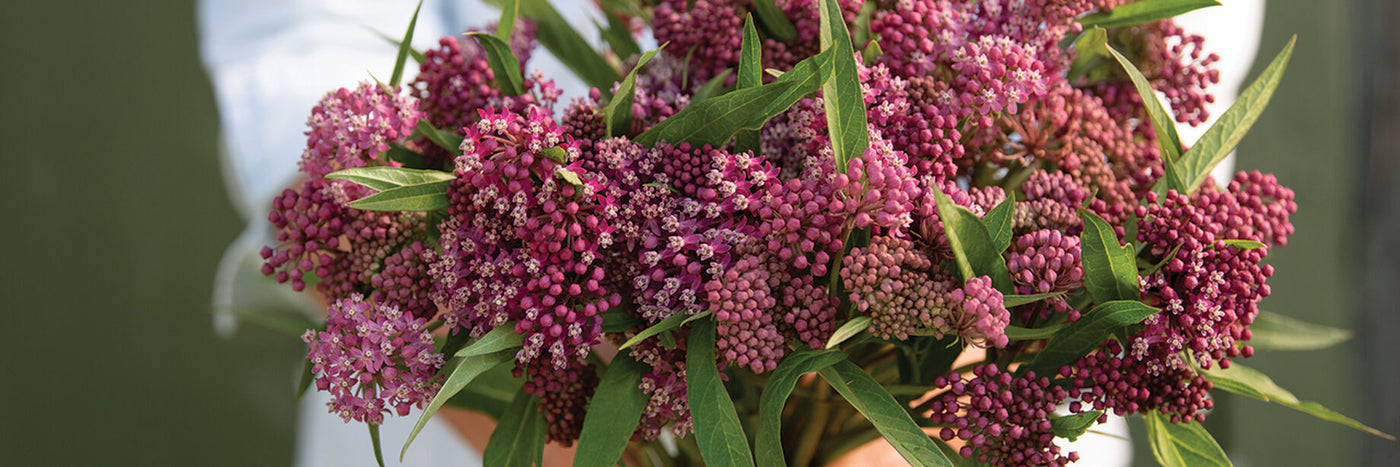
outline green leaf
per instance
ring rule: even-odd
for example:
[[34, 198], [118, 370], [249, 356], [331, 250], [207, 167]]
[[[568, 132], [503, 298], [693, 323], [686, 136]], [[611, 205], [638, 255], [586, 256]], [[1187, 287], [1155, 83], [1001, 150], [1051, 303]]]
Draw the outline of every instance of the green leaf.
[[493, 353], [464, 358], [454, 358], [449, 363], [451, 369], [446, 371], [447, 377], [439, 391], [424, 410], [401, 451], [400, 462], [417, 435], [436, 411], [478, 376], [499, 365], [511, 362], [515, 359], [517, 349], [506, 349]]
[[645, 329], [619, 346], [619, 350], [624, 350], [655, 335], [678, 328], [689, 316], [684, 313], [678, 312]]
[[462, 152], [460, 148], [463, 137], [454, 133], [440, 130], [432, 126], [432, 124], [425, 119], [420, 119], [417, 123], [416, 128], [416, 132], [427, 138], [436, 145], [454, 155], [461, 155]]
[[1053, 376], [1058, 373], [1061, 366], [1073, 363], [1097, 348], [1111, 335], [1116, 331], [1130, 325], [1136, 324], [1161, 310], [1134, 300], [1118, 300], [1100, 304], [1081, 316], [1078, 321], [1065, 324], [1048, 342], [1045, 347], [1032, 362], [1020, 368], [1016, 374], [1024, 374], [1029, 371], [1033, 371], [1040, 376]]
[[1083, 16], [1078, 20], [1086, 29], [1095, 26], [1106, 28], [1111, 28], [1149, 23], [1172, 17], [1201, 8], [1221, 5], [1216, 0], [1144, 0], [1125, 4], [1114, 7], [1109, 11], [1103, 11]]
[[[372, 31], [377, 35], [394, 45], [397, 48], [401, 48], [403, 43], [401, 41], [379, 31]], [[411, 58], [415, 60], [415, 62], [421, 64], [427, 59], [423, 53], [411, 48], [410, 47], [408, 52]]]
[[1036, 302], [1064, 294], [1068, 291], [1060, 291], [1047, 293], [1022, 295], [1005, 295], [1003, 299], [1003, 304], [1005, 308], [1010, 308]]
[[1007, 196], [1005, 200], [983, 216], [982, 221], [992, 238], [998, 252], [1004, 252], [1010, 245], [1014, 231], [1014, 212], [1015, 202], [1013, 196]]
[[1081, 235], [1082, 258], [1085, 287], [1096, 303], [1104, 303], [1115, 300], [1137, 300], [1140, 295], [1136, 264], [1133, 248], [1120, 244], [1112, 227], [1096, 214], [1081, 208], [1078, 213], [1085, 227]]
[[1158, 145], [1163, 158], [1167, 185], [1163, 186], [1159, 183], [1160, 193], [1165, 193], [1167, 189], [1183, 190], [1183, 182], [1175, 171], [1175, 164], [1180, 159], [1181, 145], [1173, 119], [1162, 106], [1149, 82], [1131, 61], [1107, 44], [1105, 32], [1099, 26], [1087, 31], [1075, 45], [1082, 54], [1106, 54], [1113, 57], [1120, 65], [1131, 80], [1143, 101], [1158, 137]]
[[503, 0], [501, 7], [502, 12], [497, 24], [495, 35], [501, 42], [509, 44], [511, 40], [511, 36], [518, 12], [518, 4], [516, 0]]
[[1167, 467], [1228, 466], [1232, 464], [1219, 445], [1209, 433], [1198, 423], [1171, 423], [1167, 416], [1156, 410], [1149, 410], [1143, 414], [1148, 439], [1154, 456], [1160, 464]]
[[1207, 370], [1200, 370], [1200, 374], [1213, 383], [1216, 388], [1268, 402], [1276, 403], [1314, 416], [1318, 418], [1348, 426], [1375, 436], [1394, 441], [1396, 438], [1329, 409], [1315, 402], [1301, 401], [1289, 391], [1277, 385], [1271, 378], [1259, 371], [1239, 364], [1232, 361], [1228, 369], [1217, 367]]
[[1315, 350], [1330, 347], [1349, 339], [1352, 335], [1351, 331], [1322, 325], [1304, 322], [1284, 315], [1261, 310], [1248, 328], [1252, 334], [1252, 338], [1247, 342], [1257, 350]]
[[465, 34], [476, 39], [487, 53], [488, 62], [493, 72], [497, 86], [506, 96], [518, 96], [525, 92], [521, 71], [521, 64], [510, 49], [508, 43], [493, 35], [481, 32], [473, 32]]
[[536, 22], [536, 39], [588, 86], [598, 88], [604, 96], [611, 96], [610, 88], [619, 76], [618, 72], [555, 10], [548, 0], [521, 0], [519, 10], [524, 16]]
[[722, 89], [724, 81], [733, 73], [733, 69], [726, 69], [703, 84], [692, 96], [690, 102], [692, 105], [703, 101], [712, 96], [723, 95], [726, 91]]
[[379, 467], [384, 467], [385, 465], [380, 440], [379, 425], [366, 423], [370, 435], [372, 446], [376, 461]]
[[446, 192], [450, 184], [450, 180], [444, 180], [392, 188], [351, 202], [348, 206], [356, 209], [378, 211], [431, 211], [448, 208], [449, 200]]
[[878, 58], [884, 54], [878, 40], [873, 40], [868, 42], [862, 53], [862, 61], [865, 66], [874, 66], [877, 62]]
[[403, 168], [418, 169], [427, 169], [425, 156], [417, 152], [407, 148], [397, 143], [389, 143], [390, 148], [382, 153], [382, 160], [398, 162], [402, 164]]
[[486, 414], [499, 421], [515, 395], [520, 392], [524, 382], [524, 378], [518, 378], [513, 376], [514, 365], [508, 364], [500, 364], [479, 376], [445, 403], [448, 406], [470, 410]]
[[308, 358], [304, 363], [302, 371], [297, 384], [296, 395], [298, 402], [307, 391], [314, 380], [313, 364]]
[[1013, 341], [1036, 340], [1049, 338], [1055, 335], [1058, 331], [1064, 327], [1064, 323], [1036, 328], [1027, 328], [1016, 326], [1007, 326], [1004, 331], [1009, 340]]
[[502, 325], [495, 328], [475, 341], [459, 350], [452, 356], [463, 358], [485, 355], [508, 349], [519, 347], [523, 341], [523, 337], [515, 332], [513, 326]]
[[693, 422], [693, 431], [704, 461], [708, 465], [753, 466], [754, 462], [735, 408], [722, 382], [716, 365], [714, 340], [715, 324], [713, 319], [706, 319], [697, 322], [690, 330], [687, 346], [686, 361], [688, 389], [687, 397]]
[[764, 27], [765, 31], [772, 37], [781, 41], [790, 41], [796, 38], [797, 34], [796, 28], [783, 11], [775, 5], [774, 0], [753, 0], [752, 5]]
[[1098, 418], [1104, 413], [1096, 410], [1088, 412], [1060, 417], [1051, 420], [1051, 431], [1056, 437], [1065, 438], [1071, 441], [1074, 441], [1096, 423]]
[[901, 406], [879, 383], [850, 361], [843, 360], [818, 372], [822, 378], [835, 389], [874, 426], [905, 460], [914, 466], [951, 466], [952, 464], [933, 442], [931, 438], [913, 421], [905, 407]]
[[1238, 98], [1181, 158], [1176, 164], [1178, 172], [1185, 185], [1185, 193], [1194, 192], [1216, 166], [1226, 158], [1248, 131], [1267, 106], [1283, 75], [1291, 56], [1296, 39], [1294, 35], [1285, 47]]
[[640, 47], [636, 42], [627, 24], [619, 19], [617, 13], [610, 11], [606, 13], [608, 23], [607, 27], [598, 26], [602, 37], [619, 59], [625, 59], [641, 53]]
[[585, 417], [574, 462], [574, 466], [587, 466], [608, 467], [615, 465], [622, 456], [630, 438], [635, 430], [648, 401], [648, 397], [640, 388], [641, 378], [651, 370], [648, 366], [635, 360], [629, 353], [624, 351], [617, 354], [608, 367], [594, 392]]
[[716, 147], [722, 145], [741, 129], [757, 129], [766, 118], [755, 125], [755, 115], [759, 114], [794, 85], [790, 82], [777, 82], [756, 88], [742, 89], [689, 106], [637, 136], [633, 141], [648, 147], [653, 146], [659, 141], [663, 140], [673, 144], [688, 142], [697, 147], [709, 144]]
[[482, 455], [482, 465], [509, 467], [525, 467], [542, 465], [543, 451], [546, 439], [548, 425], [544, 418], [544, 414], [537, 409], [539, 402], [538, 396], [522, 391], [515, 396], [494, 430]]
[[869, 140], [863, 92], [859, 81], [855, 53], [837, 0], [822, 0], [819, 6], [820, 11], [821, 47], [823, 51], [832, 50], [834, 61], [831, 74], [822, 87], [825, 113], [838, 172], [844, 173], [850, 159], [860, 156], [869, 147]]
[[397, 87], [402, 79], [409, 51], [412, 50], [411, 43], [416, 25], [419, 11], [422, 5], [422, 0], [420, 0], [414, 12], [404, 37], [400, 42], [399, 48], [394, 69], [392, 73], [389, 85], [392, 87]]
[[1233, 239], [1227, 239], [1222, 241], [1227, 245], [1246, 250], [1251, 249], [1263, 248], [1267, 245], [1261, 242], [1251, 240]]
[[[762, 65], [761, 61], [762, 49], [762, 43], [754, 24], [752, 15], [746, 15], [738, 69], [737, 84], [740, 89], [762, 86]], [[772, 6], [772, 0], [757, 0], [754, 4], [767, 3]]]
[[834, 350], [813, 350], [805, 346], [782, 359], [763, 388], [759, 404], [759, 420], [754, 449], [758, 466], [763, 467], [782, 467], [787, 465], [783, 450], [781, 435], [782, 414], [786, 401], [799, 379], [806, 374], [826, 368], [848, 357], [845, 353]]
[[[738, 68], [737, 89], [755, 88], [762, 85], [762, 44], [754, 24], [752, 15], [746, 15], [744, 33], [741, 48], [740, 60]], [[735, 135], [735, 152], [750, 152], [756, 155], [760, 153], [760, 132], [755, 130], [742, 130]]]
[[842, 343], [869, 328], [873, 319], [867, 316], [859, 316], [848, 321], [838, 328], [827, 341], [825, 349], [832, 349], [838, 346]]
[[851, 32], [854, 46], [860, 46], [867, 43], [871, 40], [871, 21], [875, 10], [878, 5], [874, 2], [864, 2], [860, 7], [852, 24], [854, 30]]
[[404, 186], [443, 181], [455, 178], [453, 174], [434, 170], [423, 170], [392, 167], [360, 167], [341, 170], [326, 175], [324, 178], [350, 181], [380, 192], [390, 189]]
[[1004, 260], [983, 223], [974, 213], [953, 203], [939, 188], [935, 186], [936, 203], [940, 219], [964, 281], [974, 277], [989, 276], [996, 288], [1006, 295], [1013, 290], [1013, 285]]
[[607, 333], [622, 333], [627, 331], [644, 322], [641, 318], [632, 314], [622, 307], [614, 307], [603, 313], [603, 330]]
[[667, 44], [663, 44], [657, 49], [649, 51], [640, 57], [636, 65], [627, 75], [620, 85], [618, 90], [603, 111], [606, 124], [606, 134], [610, 136], [626, 136], [630, 134], [632, 125], [632, 106], [635, 94], [635, 82], [638, 71], [650, 61]]

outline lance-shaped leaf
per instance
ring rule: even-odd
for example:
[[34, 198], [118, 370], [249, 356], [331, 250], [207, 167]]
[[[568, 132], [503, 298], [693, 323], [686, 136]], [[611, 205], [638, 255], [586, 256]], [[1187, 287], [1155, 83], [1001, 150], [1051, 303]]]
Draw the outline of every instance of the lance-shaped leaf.
[[869, 141], [866, 111], [853, 46], [837, 0], [822, 0], [819, 6], [820, 14], [820, 42], [822, 51], [832, 50], [834, 61], [831, 74], [822, 87], [825, 113], [838, 172], [845, 173], [848, 160], [860, 156], [869, 147]]
[[510, 49], [508, 43], [493, 35], [480, 32], [467, 33], [467, 35], [476, 38], [486, 52], [489, 65], [493, 72], [498, 89], [508, 96], [518, 96], [525, 92], [523, 81], [520, 71], [521, 67], [519, 61]]
[[[984, 216], [982, 220], [992, 238], [998, 252], [1004, 252], [1009, 246], [1013, 237], [1015, 204], [1014, 197], [1008, 195], [1003, 202], [995, 207]], [[1008, 304], [1007, 307], [1014, 306]]]
[[462, 151], [460, 149], [463, 137], [455, 133], [440, 130], [436, 128], [429, 122], [425, 119], [421, 119], [417, 122], [415, 133], [426, 137], [436, 145], [454, 155], [461, 155]]
[[1183, 190], [1184, 183], [1175, 170], [1175, 164], [1180, 159], [1181, 144], [1173, 119], [1161, 104], [1150, 84], [1133, 63], [1106, 43], [1106, 34], [1101, 27], [1086, 30], [1074, 46], [1083, 54], [1106, 54], [1116, 60], [1133, 83], [1141, 98], [1158, 137], [1158, 145], [1161, 152], [1166, 173], [1165, 181], [1166, 185], [1159, 183], [1154, 190], [1164, 194], [1167, 189]]
[[1073, 363], [1098, 347], [1113, 333], [1127, 326], [1138, 323], [1160, 310], [1134, 300], [1120, 300], [1100, 304], [1081, 316], [1078, 321], [1065, 324], [1047, 343], [1045, 347], [1032, 362], [1018, 369], [1017, 374], [1024, 374], [1029, 371], [1033, 371], [1039, 376], [1052, 376], [1058, 373], [1061, 366]]
[[446, 192], [450, 184], [450, 180], [442, 180], [392, 188], [351, 202], [348, 206], [357, 209], [377, 211], [431, 211], [448, 208], [449, 200]]
[[1317, 324], [1309, 323], [1276, 313], [1261, 310], [1248, 328], [1252, 334], [1252, 338], [1245, 343], [1252, 345], [1257, 350], [1314, 350], [1326, 348], [1348, 340], [1352, 335], [1351, 331]]
[[645, 329], [619, 346], [620, 350], [626, 349], [649, 338], [658, 334], [678, 328], [689, 316], [684, 313], [675, 313], [660, 322]]
[[1176, 164], [1176, 170], [1185, 185], [1185, 193], [1194, 192], [1216, 166], [1226, 158], [1248, 131], [1268, 104], [1281, 79], [1289, 61], [1296, 39], [1294, 35], [1285, 47], [1238, 98], [1181, 158]]
[[729, 140], [740, 129], [754, 129], [755, 115], [760, 113], [794, 85], [789, 82], [776, 82], [762, 87], [739, 90], [689, 106], [637, 136], [635, 142], [650, 147], [663, 140], [673, 144], [688, 142], [696, 146], [707, 144], [718, 146]]
[[514, 365], [501, 364], [494, 367], [476, 378], [444, 404], [448, 406], [470, 410], [486, 414], [497, 420], [503, 416], [505, 410], [517, 393], [521, 392], [525, 379], [513, 376]]
[[1228, 466], [1233, 465], [1213, 437], [1198, 423], [1171, 423], [1167, 416], [1156, 410], [1149, 410], [1143, 414], [1148, 439], [1154, 456], [1161, 465], [1168, 467]]
[[375, 459], [379, 467], [384, 467], [385, 465], [382, 449], [380, 441], [379, 425], [373, 424], [365, 424], [368, 428], [370, 436]]
[[1235, 239], [1226, 239], [1221, 241], [1229, 246], [1230, 246], [1244, 250], [1262, 248], [1268, 245], [1261, 242], [1251, 240]]
[[759, 406], [759, 420], [754, 449], [759, 467], [780, 467], [788, 465], [782, 449], [781, 429], [782, 415], [786, 401], [800, 378], [804, 375], [824, 369], [839, 361], [845, 360], [847, 356], [844, 352], [833, 350], [814, 350], [805, 347], [783, 358], [763, 388]]
[[539, 397], [521, 390], [514, 398], [493, 431], [482, 457], [482, 465], [510, 467], [527, 467], [542, 465], [543, 452], [548, 426], [543, 413], [538, 410]]
[[752, 5], [767, 33], [775, 39], [782, 41], [790, 41], [797, 37], [796, 28], [783, 11], [775, 5], [774, 0], [753, 0]]
[[548, 0], [520, 0], [520, 14], [536, 22], [536, 39], [548, 50], [590, 87], [598, 88], [606, 97], [611, 95], [610, 88], [619, 76], [618, 71], [611, 66], [554, 8]]
[[872, 322], [872, 318], [865, 316], [859, 316], [848, 321], [836, 330], [828, 340], [824, 349], [832, 349], [838, 346], [845, 341], [869, 328]]
[[1149, 23], [1172, 17], [1201, 8], [1221, 5], [1216, 0], [1144, 0], [1124, 4], [1114, 7], [1109, 11], [1103, 11], [1083, 16], [1078, 21], [1087, 28], [1095, 26], [1106, 28], [1111, 28]]
[[635, 360], [629, 353], [624, 351], [617, 354], [609, 365], [595, 391], [585, 417], [575, 457], [575, 466], [587, 466], [608, 467], [615, 465], [621, 458], [631, 436], [636, 429], [649, 397], [639, 387], [644, 375], [651, 370], [648, 366]]
[[1051, 420], [1051, 431], [1057, 437], [1063, 438], [1074, 441], [1096, 423], [1098, 418], [1104, 413], [1096, 410], [1083, 413], [1064, 416], [1056, 418]]
[[1033, 340], [1046, 339], [1054, 336], [1058, 331], [1064, 327], [1064, 323], [1036, 328], [1027, 328], [1016, 326], [1007, 326], [1004, 332], [1008, 339], [1012, 341]]
[[616, 11], [608, 11], [606, 15], [608, 22], [607, 28], [597, 25], [601, 35], [615, 54], [622, 60], [641, 53], [640, 47], [636, 42], [627, 23], [620, 19]]
[[501, 7], [502, 12], [497, 24], [495, 35], [500, 41], [508, 44], [511, 40], [511, 36], [518, 13], [518, 4], [517, 0], [502, 0]]
[[993, 241], [987, 229], [976, 215], [967, 209], [953, 203], [939, 188], [935, 186], [935, 200], [940, 219], [944, 226], [944, 230], [964, 281], [973, 277], [990, 276], [994, 286], [1005, 295], [1013, 292], [1013, 285], [1003, 257]]
[[498, 326], [470, 344], [458, 350], [453, 356], [463, 358], [489, 354], [508, 349], [519, 347], [523, 342], [523, 337], [515, 332], [512, 326]]
[[[395, 46], [396, 49], [402, 47], [402, 41], [394, 38], [382, 32], [371, 30], [377, 35], [384, 39], [388, 42]], [[421, 52], [410, 47], [408, 51], [409, 56], [417, 63], [422, 64], [426, 59], [425, 55]]]
[[704, 461], [709, 465], [740, 466], [754, 466], [754, 460], [734, 406], [724, 386], [716, 365], [714, 341], [715, 325], [713, 318], [699, 321], [692, 327], [688, 336], [686, 360], [688, 391], [687, 396], [693, 422], [693, 431]]
[[1010, 308], [1036, 302], [1064, 294], [1066, 291], [1023, 295], [1005, 295], [1003, 301], [1003, 307]]
[[1259, 371], [1239, 364], [1232, 361], [1228, 369], [1217, 367], [1199, 372], [1208, 380], [1212, 382], [1215, 388], [1292, 408], [1324, 420], [1342, 424], [1381, 438], [1392, 440], [1396, 438], [1329, 409], [1315, 402], [1309, 401], [1301, 401], [1289, 391], [1277, 385], [1271, 378]]
[[1085, 288], [1097, 303], [1104, 303], [1115, 300], [1136, 300], [1140, 296], [1136, 264], [1132, 247], [1120, 244], [1112, 227], [1095, 213], [1080, 208], [1079, 215], [1083, 222], [1084, 229], [1081, 235], [1082, 258]]
[[724, 94], [723, 85], [726, 79], [733, 73], [733, 69], [725, 69], [702, 85], [692, 96], [690, 101], [691, 105], [702, 102], [710, 97]]
[[627, 75], [620, 85], [618, 90], [603, 111], [606, 124], [606, 135], [611, 136], [625, 136], [630, 133], [632, 125], [632, 106], [635, 94], [635, 82], [638, 71], [650, 61], [667, 44], [663, 44], [657, 49], [649, 51], [641, 56], [636, 65]]
[[[743, 89], [754, 88], [762, 85], [762, 44], [754, 24], [752, 15], [746, 15], [737, 80], [737, 89]], [[736, 152], [749, 152], [758, 153], [760, 144], [760, 136], [757, 130], [741, 130], [735, 137], [736, 141], [735, 148]], [[763, 0], [755, 3], [764, 3]]]
[[443, 405], [477, 377], [497, 366], [514, 360], [517, 350], [512, 348], [488, 354], [464, 358], [455, 358], [449, 362], [450, 370], [447, 371], [447, 377], [436, 395], [424, 410], [401, 450], [400, 462], [413, 441], [428, 421], [436, 412]]
[[635, 316], [630, 313], [623, 307], [614, 307], [603, 313], [603, 331], [609, 333], [620, 333], [625, 332], [644, 322], [640, 317]]
[[422, 0], [420, 0], [411, 19], [403, 39], [399, 43], [399, 48], [394, 69], [391, 76], [390, 87], [397, 87], [402, 79], [407, 59], [412, 49], [411, 44], [415, 29], [419, 11], [421, 10]]
[[944, 454], [911, 418], [906, 408], [900, 405], [879, 383], [850, 361], [843, 360], [819, 371], [820, 376], [840, 394], [871, 423], [907, 462], [914, 466], [951, 466], [952, 464]]
[[423, 170], [392, 167], [360, 167], [341, 170], [328, 174], [324, 178], [350, 181], [377, 191], [383, 191], [404, 186], [443, 181], [454, 179], [454, 174], [433, 170]]

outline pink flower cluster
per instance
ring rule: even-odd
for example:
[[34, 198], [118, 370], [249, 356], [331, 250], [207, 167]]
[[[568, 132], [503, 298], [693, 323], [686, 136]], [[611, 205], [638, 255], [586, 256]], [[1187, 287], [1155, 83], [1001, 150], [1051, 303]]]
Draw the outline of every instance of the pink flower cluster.
[[330, 410], [348, 421], [353, 420], [373, 425], [381, 424], [385, 414], [393, 412], [403, 417], [415, 406], [421, 408], [438, 392], [437, 372], [444, 362], [443, 354], [437, 352], [432, 334], [426, 328], [427, 320], [404, 313], [392, 305], [379, 305], [367, 302], [358, 294], [336, 301], [329, 307], [325, 331], [307, 330], [301, 339], [310, 347], [307, 357], [311, 362], [317, 388], [331, 394]]

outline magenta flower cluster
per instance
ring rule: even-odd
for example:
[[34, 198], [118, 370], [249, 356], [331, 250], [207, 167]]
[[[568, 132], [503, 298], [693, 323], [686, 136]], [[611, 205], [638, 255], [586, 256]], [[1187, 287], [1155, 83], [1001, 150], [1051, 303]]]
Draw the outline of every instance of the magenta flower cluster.
[[1069, 397], [1067, 390], [1053, 384], [1049, 378], [1031, 372], [1016, 378], [993, 364], [976, 366], [969, 377], [953, 373], [935, 378], [933, 387], [946, 390], [921, 406], [930, 412], [930, 420], [941, 427], [938, 437], [946, 441], [956, 438], [966, 443], [958, 451], [962, 457], [997, 466], [1034, 465], [1066, 465], [1079, 459], [1077, 452], [1062, 454], [1061, 448], [1053, 443], [1052, 421], [1057, 405]]
[[335, 301], [328, 310], [325, 331], [307, 330], [301, 339], [310, 347], [307, 357], [311, 364], [317, 388], [331, 394], [330, 410], [348, 421], [353, 420], [373, 425], [381, 424], [385, 414], [406, 415], [412, 407], [422, 408], [437, 393], [439, 384], [437, 372], [444, 362], [443, 354], [437, 352], [432, 334], [426, 329], [428, 319], [405, 314], [395, 306], [370, 303], [357, 294], [348, 298]]

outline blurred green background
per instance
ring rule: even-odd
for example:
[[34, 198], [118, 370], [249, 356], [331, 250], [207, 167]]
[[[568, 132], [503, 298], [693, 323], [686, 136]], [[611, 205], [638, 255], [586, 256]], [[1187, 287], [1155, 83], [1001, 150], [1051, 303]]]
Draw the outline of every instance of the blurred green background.
[[[0, 75], [0, 149], [6, 176], [0, 192], [9, 219], [0, 231], [0, 245], [7, 245], [0, 289], [6, 323], [0, 327], [0, 399], [11, 407], [0, 413], [0, 465], [285, 465], [291, 463], [294, 426], [292, 383], [303, 347], [294, 339], [245, 325], [232, 341], [215, 337], [210, 324], [210, 297], [215, 264], [242, 226], [224, 193], [217, 160], [217, 117], [208, 81], [199, 63], [192, 1], [151, 0], [140, 2], [9, 2], [0, 16], [0, 48], [8, 65]], [[1300, 37], [1293, 62], [1269, 110], [1241, 145], [1239, 167], [1273, 172], [1298, 193], [1297, 234], [1269, 257], [1278, 270], [1264, 308], [1319, 323], [1356, 329], [1366, 308], [1357, 300], [1360, 181], [1366, 152], [1361, 67], [1368, 58], [1360, 44], [1363, 0], [1324, 1], [1270, 1], [1260, 60], [1268, 60], [1294, 32]], [[1362, 464], [1361, 433], [1253, 400], [1224, 396], [1222, 415], [1212, 420], [1234, 461], [1242, 466]], [[1248, 362], [1297, 394], [1371, 423], [1394, 427], [1396, 420], [1378, 420], [1361, 396], [1357, 341], [1314, 353], [1263, 353]], [[1393, 465], [1393, 459], [1369, 459], [1377, 465]]]

